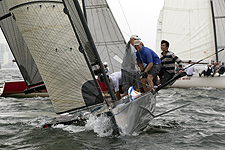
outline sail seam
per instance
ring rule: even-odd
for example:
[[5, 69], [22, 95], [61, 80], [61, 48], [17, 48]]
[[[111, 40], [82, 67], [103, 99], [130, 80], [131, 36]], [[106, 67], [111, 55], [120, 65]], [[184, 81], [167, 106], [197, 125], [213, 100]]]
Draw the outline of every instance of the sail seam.
[[221, 19], [225, 18], [225, 16], [220, 16], [216, 17], [213, 18], [217, 19]]

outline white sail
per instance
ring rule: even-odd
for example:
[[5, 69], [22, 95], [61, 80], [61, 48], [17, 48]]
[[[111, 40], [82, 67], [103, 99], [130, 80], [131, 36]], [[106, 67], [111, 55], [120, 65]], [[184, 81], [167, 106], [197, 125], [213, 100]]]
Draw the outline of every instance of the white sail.
[[[37, 85], [38, 84], [43, 83], [43, 81], [32, 56], [20, 32], [17, 26], [13, 17], [10, 16], [0, 21], [0, 25], [12, 53], [20, 70], [23, 77], [28, 87], [33, 85]], [[0, 4], [0, 16], [4, 16], [8, 14], [9, 14], [9, 10], [5, 2], [6, 1], [1, 1]]]
[[[165, 0], [164, 5], [159, 16], [157, 30], [157, 52], [160, 53], [160, 41], [163, 39], [167, 40], [171, 43], [169, 49], [177, 55], [184, 61], [190, 60], [195, 61], [200, 60], [209, 56], [205, 62], [211, 64], [211, 61], [217, 61], [216, 54], [215, 56], [216, 51], [221, 49], [225, 47], [224, 38], [225, 40], [225, 1], [223, 0]], [[176, 81], [172, 86], [173, 87], [183, 88], [198, 87], [206, 87], [225, 88], [224, 83], [224, 75], [217, 78], [218, 74], [215, 74], [215, 77], [204, 77], [200, 73], [205, 69], [205, 65], [195, 65], [195, 71], [192, 77], [184, 77]], [[225, 51], [218, 53], [218, 61], [225, 61]]]
[[[7, 0], [6, 4], [10, 7], [10, 12], [14, 14], [17, 25], [38, 67], [43, 79], [56, 113], [60, 113], [77, 108], [86, 106], [82, 93], [82, 87], [88, 80], [92, 80], [92, 76], [82, 53], [78, 49], [79, 45], [68, 16], [64, 10], [64, 6], [61, 0], [49, 1], [20, 0]], [[91, 62], [95, 61], [95, 58], [91, 58], [92, 52], [87, 53]], [[94, 93], [93, 89], [93, 95], [97, 95], [100, 93]], [[97, 101], [94, 96], [92, 101]]]
[[[162, 13], [159, 19], [157, 32], [157, 36], [160, 39], [157, 39], [156, 48], [158, 55], [160, 52], [160, 41], [163, 39], [170, 41], [170, 47], [169, 49], [177, 55], [183, 60], [198, 60], [206, 57], [211, 54], [215, 53], [215, 44], [213, 28], [212, 13], [211, 9], [210, 0], [165, 0], [163, 8], [161, 12]], [[215, 60], [215, 57], [211, 57], [210, 60]]]
[[101, 57], [102, 62], [107, 62], [110, 69], [109, 70], [109, 74], [121, 70], [121, 64], [125, 49], [125, 42], [124, 38], [108, 5], [106, 1], [107, 0], [87, 0], [85, 1], [85, 5], [87, 16], [87, 23], [95, 43], [97, 49], [99, 54]]

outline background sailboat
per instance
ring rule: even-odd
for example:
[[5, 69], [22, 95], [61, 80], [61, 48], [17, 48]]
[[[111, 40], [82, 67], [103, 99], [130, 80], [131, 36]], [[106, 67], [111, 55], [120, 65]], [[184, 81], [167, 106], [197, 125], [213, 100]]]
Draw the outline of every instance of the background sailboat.
[[[165, 0], [163, 8], [160, 13], [158, 21], [156, 46], [158, 55], [161, 53], [160, 46], [160, 41], [163, 39], [168, 40], [170, 44], [169, 50], [173, 52], [177, 55], [184, 61], [188, 62], [188, 60], [197, 61], [202, 59], [214, 53], [219, 49], [225, 46], [223, 40], [225, 36], [225, 31], [224, 27], [225, 19], [224, 17], [225, 13], [225, 2], [222, 0], [192, 0], [188, 1], [182, 0]], [[195, 75], [192, 77], [185, 77], [178, 80], [172, 87], [181, 87], [185, 88], [196, 87], [206, 87], [225, 88], [225, 80], [224, 76], [211, 78], [213, 77], [206, 78], [202, 77], [200, 78], [198, 75], [204, 68], [205, 65], [195, 65]], [[205, 59], [202, 63], [208, 64], [207, 63], [211, 64], [211, 61], [217, 61], [225, 62], [225, 52], [221, 52], [217, 54], [219, 55], [214, 55], [206, 60]]]
[[[9, 12], [8, 6], [6, 5], [5, 1], [1, 1], [0, 4], [0, 14], [1, 18], [0, 22], [0, 26], [4, 34], [9, 46], [12, 53], [14, 57], [20, 71], [24, 79], [24, 81], [15, 82], [7, 82], [5, 83], [3, 91], [2, 96], [17, 96], [19, 93], [19, 96], [25, 96], [23, 93], [23, 90], [30, 87], [41, 85], [43, 85], [43, 81], [40, 74], [35, 62], [23, 38], [21, 33], [19, 31], [14, 19], [13, 18]], [[26, 95], [26, 96], [47, 95], [46, 91], [42, 91], [42, 93], [38, 93]], [[10, 89], [14, 89], [15, 90], [10, 90]]]

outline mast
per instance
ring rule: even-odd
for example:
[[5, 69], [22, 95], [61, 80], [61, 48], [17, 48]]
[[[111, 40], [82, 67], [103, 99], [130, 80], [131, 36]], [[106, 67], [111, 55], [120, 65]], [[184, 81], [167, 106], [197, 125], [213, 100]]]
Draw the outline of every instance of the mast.
[[86, 22], [87, 21], [87, 17], [85, 4], [85, 0], [82, 0], [83, 11]]
[[[100, 57], [96, 48], [90, 32], [85, 19], [84, 16], [84, 15], [80, 7], [80, 5], [78, 1], [77, 0], [73, 0], [74, 4], [76, 8], [82, 24], [84, 28], [87, 38], [90, 43], [93, 50], [95, 56], [97, 60], [100, 67], [101, 72], [103, 75], [103, 77], [109, 91], [110, 97], [111, 95], [112, 100], [116, 100], [116, 98], [110, 85], [107, 77], [102, 63]], [[64, 5], [66, 8], [65, 1], [65, 0], [63, 0]], [[76, 34], [75, 28], [73, 27], [75, 34]], [[90, 69], [91, 73], [93, 73], [92, 70], [91, 71]], [[71, 23], [72, 25], [72, 22], [70, 18]], [[80, 46], [81, 46], [81, 44], [79, 41]], [[78, 42], [79, 40], [79, 39], [78, 37]], [[69, 14], [68, 15], [69, 17]]]
[[214, 34], [215, 46], [216, 60], [217, 64], [219, 60], [218, 59], [218, 55], [217, 42], [216, 32], [215, 19], [214, 13], [213, 4], [212, 0], [210, 1], [211, 3], [211, 8], [212, 14], [213, 28]]
[[100, 57], [96, 48], [90, 32], [86, 22], [83, 15], [82, 10], [81, 11], [80, 6], [77, 0], [74, 0], [74, 5], [75, 3], [76, 8], [81, 20], [83, 26], [88, 39], [92, 47], [94, 52], [97, 59], [102, 73], [103, 73], [103, 77], [108, 88], [110, 95], [112, 99], [112, 100], [116, 100], [116, 98], [110, 85], [107, 77], [102, 63]]

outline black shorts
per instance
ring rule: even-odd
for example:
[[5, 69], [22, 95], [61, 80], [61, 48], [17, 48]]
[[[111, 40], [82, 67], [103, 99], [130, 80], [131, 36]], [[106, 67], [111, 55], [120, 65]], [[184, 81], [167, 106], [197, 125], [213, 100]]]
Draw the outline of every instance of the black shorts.
[[161, 63], [157, 64], [152, 66], [152, 67], [148, 72], [149, 75], [150, 73], [153, 77], [154, 78], [158, 75], [160, 71], [162, 66], [161, 67]]

